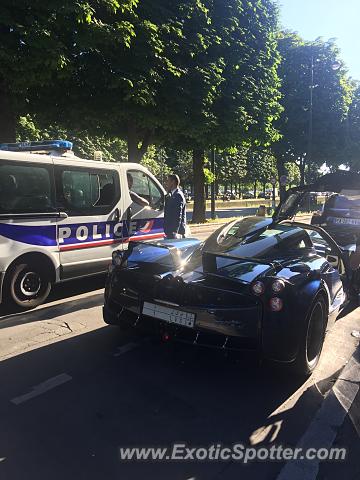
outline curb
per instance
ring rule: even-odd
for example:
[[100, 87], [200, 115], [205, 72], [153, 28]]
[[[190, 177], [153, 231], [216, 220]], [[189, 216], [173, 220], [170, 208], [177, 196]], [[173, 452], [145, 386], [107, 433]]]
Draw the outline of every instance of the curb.
[[[339, 430], [348, 414], [356, 398], [359, 399], [358, 393], [360, 386], [360, 346], [359, 343], [352, 356], [340, 373], [338, 378], [317, 412], [311, 422], [309, 426], [297, 444], [296, 447], [305, 451], [312, 448], [319, 449], [330, 449], [336, 438]], [[315, 480], [319, 471], [320, 461], [317, 459], [312, 460], [302, 459], [288, 461], [281, 470], [275, 480]]]

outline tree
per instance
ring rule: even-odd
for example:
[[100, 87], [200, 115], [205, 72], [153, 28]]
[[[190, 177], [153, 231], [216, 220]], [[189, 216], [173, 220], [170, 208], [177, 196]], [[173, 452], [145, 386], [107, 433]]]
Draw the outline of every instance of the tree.
[[193, 221], [200, 222], [205, 220], [204, 178], [205, 151], [215, 147], [222, 150], [234, 147], [266, 144], [278, 138], [272, 124], [279, 112], [278, 97], [278, 78], [276, 72], [278, 57], [276, 50], [275, 34], [277, 23], [277, 11], [274, 4], [269, 0], [260, 1], [254, 0], [206, 0], [206, 9], [200, 21], [192, 16], [188, 17], [184, 25], [184, 43], [181, 47], [177, 62], [178, 68], [186, 70], [186, 74], [174, 80], [171, 87], [162, 91], [163, 105], [174, 113], [172, 143], [193, 150], [194, 188], [194, 203]]
[[[102, 30], [100, 21], [95, 15], [94, 2], [65, 0], [61, 2], [51, 0], [44, 2], [37, 0], [26, 2], [19, 0], [2, 0], [0, 8], [0, 141], [15, 141], [17, 120], [22, 113], [29, 113], [32, 92], [38, 95], [48, 86], [50, 106], [56, 103], [59, 79], [72, 81], [74, 77], [74, 61], [76, 57], [74, 47], [83, 33], [88, 28]], [[100, 0], [95, 3], [107, 12], [116, 12], [121, 10], [123, 14], [132, 12], [136, 2], [132, 0], [122, 0], [120, 9], [117, 0]], [[119, 43], [125, 43], [131, 34], [131, 23], [119, 20], [117, 34]], [[61, 118], [61, 110], [52, 109], [54, 115], [52, 120]], [[43, 105], [39, 102], [38, 109]]]
[[55, 125], [50, 125], [45, 129], [41, 129], [33, 120], [30, 115], [26, 115], [19, 118], [16, 141], [47, 140], [57, 138], [70, 139], [73, 143], [73, 149], [75, 154], [83, 158], [92, 159], [95, 151], [102, 151], [102, 158], [104, 161], [119, 162], [127, 161], [127, 146], [125, 141], [115, 138], [110, 139], [103, 136], [90, 137], [87, 132], [75, 131], [77, 130], [69, 131]]
[[342, 136], [342, 123], [346, 115], [350, 100], [351, 89], [346, 76], [346, 72], [339, 57], [339, 50], [333, 40], [325, 42], [320, 38], [313, 42], [305, 42], [296, 34], [289, 32], [279, 34], [278, 45], [282, 60], [279, 70], [279, 74], [282, 82], [281, 90], [282, 96], [281, 102], [284, 110], [279, 119], [275, 124], [281, 135], [281, 139], [272, 147], [276, 157], [279, 177], [285, 173], [285, 162], [296, 162], [300, 170], [300, 182], [304, 184], [306, 167], [312, 168], [311, 163], [319, 166], [325, 162], [337, 162], [341, 154]]
[[264, 186], [270, 182], [276, 171], [276, 166], [275, 159], [269, 151], [263, 150], [249, 150], [247, 157], [247, 175], [246, 179], [253, 184], [254, 188], [254, 196], [256, 197], [257, 182], [260, 181]]
[[110, 10], [105, 3], [92, 0], [90, 4], [96, 21], [81, 24], [68, 35], [71, 48], [70, 76], [64, 76], [56, 85], [57, 94], [54, 99], [54, 89], [46, 87], [40, 90], [32, 91], [32, 102], [34, 111], [44, 124], [57, 121], [68, 128], [75, 124], [82, 130], [86, 130], [92, 135], [102, 135], [126, 139], [128, 147], [128, 159], [139, 163], [151, 143], [160, 144], [163, 137], [160, 133], [171, 131], [173, 114], [161, 101], [160, 91], [187, 72], [173, 61], [180, 53], [179, 41], [183, 42], [183, 30], [188, 16], [198, 18], [206, 14], [200, 0], [162, 0], [155, 2], [148, 0], [129, 1], [133, 8], [118, 8]]
[[192, 166], [192, 155], [190, 151], [178, 150], [167, 148], [165, 150], [166, 162], [168, 166], [174, 173], [179, 175], [180, 179], [182, 185], [192, 185], [194, 176]]
[[247, 151], [246, 149], [232, 149], [229, 151], [224, 151], [219, 153], [216, 157], [215, 167], [216, 173], [216, 178], [217, 184], [223, 184], [226, 191], [228, 183], [237, 185], [243, 181], [246, 175], [247, 171], [247, 165], [246, 161]]
[[358, 83], [354, 85], [352, 100], [346, 120], [345, 125], [345, 157], [343, 163], [349, 167], [351, 171], [360, 172], [360, 84]]

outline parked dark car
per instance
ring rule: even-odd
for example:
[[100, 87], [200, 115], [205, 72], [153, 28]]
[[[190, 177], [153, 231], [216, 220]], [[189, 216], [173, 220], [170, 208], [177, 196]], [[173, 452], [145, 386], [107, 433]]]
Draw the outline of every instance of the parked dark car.
[[[164, 338], [221, 349], [254, 351], [261, 358], [280, 362], [303, 374], [311, 374], [319, 360], [326, 331], [331, 327], [339, 310], [351, 296], [359, 291], [349, 264], [350, 250], [339, 247], [335, 240], [321, 227], [290, 221], [305, 194], [304, 190], [290, 192], [289, 198], [276, 211], [273, 218], [250, 217], [237, 220], [219, 228], [202, 244], [197, 239], [167, 240], [152, 243], [130, 242], [128, 252], [114, 251], [113, 264], [106, 283], [104, 313], [105, 323], [132, 327], [144, 327]], [[326, 190], [320, 185], [320, 191]]]
[[334, 236], [340, 245], [344, 245], [353, 243], [355, 238], [360, 236], [360, 189], [357, 193], [353, 192], [346, 194], [335, 193], [329, 196], [325, 202], [322, 211], [314, 213], [311, 222], [312, 224], [321, 226]]
[[236, 198], [236, 194], [233, 192], [229, 190], [228, 190], [224, 192], [222, 196], [222, 200], [225, 201], [235, 200]]
[[261, 198], [264, 199], [270, 199], [271, 197], [271, 193], [266, 191], [267, 192], [261, 192], [258, 194], [258, 198], [261, 199]]
[[253, 199], [255, 198], [253, 193], [251, 192], [243, 192], [242, 195], [242, 199]]

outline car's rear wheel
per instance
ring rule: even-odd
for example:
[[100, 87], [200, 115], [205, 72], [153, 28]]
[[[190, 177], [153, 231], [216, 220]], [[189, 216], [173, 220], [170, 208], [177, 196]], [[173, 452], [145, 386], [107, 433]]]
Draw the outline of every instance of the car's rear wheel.
[[302, 375], [310, 375], [319, 363], [324, 341], [327, 322], [327, 310], [325, 301], [322, 295], [316, 296], [316, 298], [304, 323], [300, 342], [298, 355], [294, 365], [296, 371]]
[[33, 262], [29, 263], [19, 263], [12, 266], [6, 275], [5, 282], [5, 300], [8, 300], [12, 304], [23, 309], [33, 308], [43, 303], [49, 295], [51, 288], [51, 282], [49, 272], [42, 266]]

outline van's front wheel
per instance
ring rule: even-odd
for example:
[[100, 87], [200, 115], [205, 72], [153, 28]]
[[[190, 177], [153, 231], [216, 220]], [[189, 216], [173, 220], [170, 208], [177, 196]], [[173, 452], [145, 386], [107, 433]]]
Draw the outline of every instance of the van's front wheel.
[[9, 271], [6, 276], [5, 295], [5, 301], [8, 300], [13, 304], [23, 309], [33, 308], [43, 303], [49, 295], [51, 288], [51, 280], [46, 270], [39, 265], [32, 264], [20, 263], [14, 265]]

